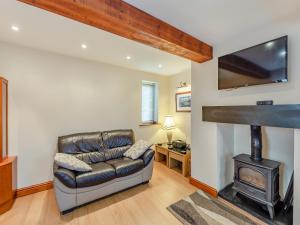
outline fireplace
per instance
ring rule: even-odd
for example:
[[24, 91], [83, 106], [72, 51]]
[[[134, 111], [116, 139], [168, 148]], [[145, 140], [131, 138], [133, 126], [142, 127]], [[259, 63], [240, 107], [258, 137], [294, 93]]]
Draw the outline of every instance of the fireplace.
[[242, 154], [234, 157], [235, 166], [233, 190], [235, 195], [239, 193], [258, 202], [267, 206], [271, 219], [275, 218], [274, 217], [274, 207], [280, 199], [279, 190], [279, 169], [280, 163], [270, 160], [264, 159], [259, 162], [257, 162], [251, 159], [250, 155]]
[[[280, 201], [279, 188], [279, 171], [280, 163], [269, 159], [262, 159], [262, 143], [261, 126], [300, 129], [300, 105], [244, 105], [239, 106], [202, 106], [202, 120], [208, 122], [212, 122], [230, 124], [243, 124], [251, 126], [251, 154], [241, 154], [234, 157], [234, 180], [220, 191], [218, 195], [225, 200], [248, 212], [254, 216], [269, 224], [293, 224], [293, 208], [291, 207], [293, 200], [293, 188], [289, 188], [284, 202]], [[268, 210], [262, 210], [262, 205], [267, 206], [263, 208]], [[283, 210], [286, 206], [288, 210]]]
[[234, 157], [234, 186], [233, 184], [234, 196], [238, 193], [242, 194], [251, 199], [267, 206], [271, 219], [275, 218], [274, 217], [274, 207], [280, 199], [279, 190], [279, 169], [280, 163], [275, 161], [262, 158], [262, 151], [261, 130], [261, 126], [251, 126], [251, 155], [243, 154]]

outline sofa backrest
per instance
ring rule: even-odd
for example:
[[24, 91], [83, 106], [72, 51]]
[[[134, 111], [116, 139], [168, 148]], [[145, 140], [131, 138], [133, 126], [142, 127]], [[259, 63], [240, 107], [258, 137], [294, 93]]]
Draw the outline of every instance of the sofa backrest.
[[72, 154], [76, 154], [93, 152], [100, 151], [104, 149], [101, 132], [92, 132], [90, 133], [80, 133], [63, 136], [59, 137], [58, 140], [58, 151], [63, 153]]
[[131, 145], [133, 145], [135, 140], [133, 130], [114, 130], [110, 131], [106, 131], [102, 132], [102, 135], [103, 143], [106, 149], [109, 149], [121, 147]]
[[102, 152], [109, 149], [113, 149], [122, 147], [126, 146], [130, 146], [134, 144], [134, 134], [133, 130], [114, 130], [110, 131], [85, 133], [72, 134], [66, 136], [62, 136], [58, 138], [58, 151], [63, 153], [72, 154], [77, 154], [93, 152]]

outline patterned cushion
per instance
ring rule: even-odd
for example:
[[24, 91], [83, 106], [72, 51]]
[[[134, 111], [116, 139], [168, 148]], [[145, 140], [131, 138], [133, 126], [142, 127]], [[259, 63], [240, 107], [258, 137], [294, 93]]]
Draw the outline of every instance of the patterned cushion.
[[75, 171], [83, 172], [92, 171], [92, 169], [89, 165], [82, 161], [78, 159], [74, 156], [69, 154], [60, 153], [56, 153], [55, 158], [56, 159], [54, 159], [57, 165], [64, 168]]
[[148, 149], [153, 145], [147, 141], [141, 140], [137, 142], [129, 149], [129, 150], [124, 153], [124, 156], [130, 158], [134, 160], [137, 159], [145, 153], [147, 149]]

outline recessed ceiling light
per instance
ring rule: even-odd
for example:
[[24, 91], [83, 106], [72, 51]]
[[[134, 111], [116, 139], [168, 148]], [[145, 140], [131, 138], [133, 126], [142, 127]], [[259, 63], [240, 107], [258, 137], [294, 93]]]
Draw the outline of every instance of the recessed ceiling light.
[[271, 48], [274, 44], [274, 42], [270, 41], [272, 42], [269, 42], [265, 45], [269, 48]]
[[126, 56], [126, 59], [129, 60], [131, 59], [131, 56]]
[[159, 63], [158, 68], [162, 68], [163, 66], [164, 65], [160, 64]]
[[20, 30], [18, 26], [12, 25], [11, 28], [11, 30], [15, 31], [19, 31]]
[[82, 44], [81, 47], [83, 49], [87, 49], [87, 45], [86, 44]]

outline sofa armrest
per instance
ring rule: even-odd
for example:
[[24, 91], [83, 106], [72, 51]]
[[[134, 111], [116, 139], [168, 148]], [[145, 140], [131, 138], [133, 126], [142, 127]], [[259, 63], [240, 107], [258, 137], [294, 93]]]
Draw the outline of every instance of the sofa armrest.
[[140, 157], [143, 159], [144, 163], [145, 167], [146, 166], [150, 163], [153, 158], [154, 154], [154, 150], [150, 149], [149, 149]]
[[65, 168], [59, 167], [54, 161], [53, 170], [54, 176], [66, 186], [70, 188], [76, 188], [76, 176], [75, 172]]

